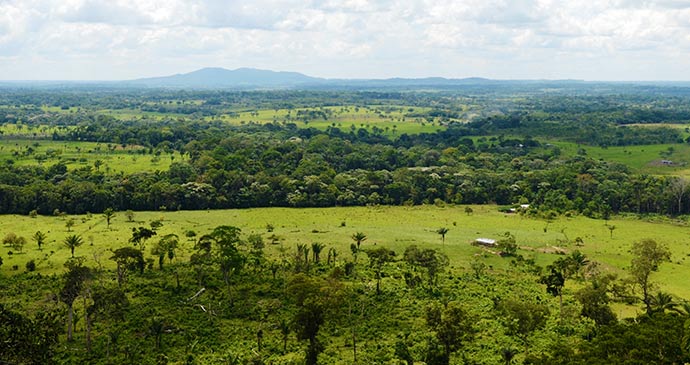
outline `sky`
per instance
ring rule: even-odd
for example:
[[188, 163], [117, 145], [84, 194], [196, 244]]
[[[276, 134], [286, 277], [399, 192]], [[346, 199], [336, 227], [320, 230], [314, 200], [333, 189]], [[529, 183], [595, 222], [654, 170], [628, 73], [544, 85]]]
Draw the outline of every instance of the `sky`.
[[185, 73], [204, 67], [238, 68], [242, 67], [301, 72], [311, 76], [331, 78], [446, 77], [451, 78], [478, 77], [510, 79], [657, 80], [690, 81], [690, 0], [406, 0], [250, 0], [0, 0], [0, 80], [117, 80]]

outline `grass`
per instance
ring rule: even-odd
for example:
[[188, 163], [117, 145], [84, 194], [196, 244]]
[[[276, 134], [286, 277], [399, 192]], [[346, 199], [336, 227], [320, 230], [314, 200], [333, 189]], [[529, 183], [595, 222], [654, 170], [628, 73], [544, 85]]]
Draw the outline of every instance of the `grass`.
[[100, 160], [103, 164], [98, 168], [107, 173], [117, 173], [122, 172], [127, 174], [144, 171], [167, 170], [172, 162], [182, 160], [186, 157], [175, 154], [172, 160], [170, 154], [162, 154], [158, 156], [150, 154], [142, 154], [144, 147], [129, 145], [124, 147], [120, 145], [91, 142], [58, 141], [48, 140], [24, 139], [0, 139], [0, 161], [12, 161], [14, 165], [23, 166], [42, 164], [48, 166], [55, 164], [61, 161], [70, 169], [89, 167], [95, 168], [96, 161]]
[[[563, 218], [551, 222], [498, 212], [496, 206], [473, 206], [474, 212], [471, 216], [464, 213], [464, 207], [449, 206], [441, 208], [433, 206], [401, 207], [376, 207], [324, 208], [293, 209], [289, 208], [262, 208], [238, 210], [159, 212], [136, 212], [134, 222], [128, 222], [120, 211], [108, 229], [101, 215], [62, 217], [41, 216], [34, 218], [26, 216], [4, 216], [0, 224], [0, 231], [4, 235], [11, 231], [28, 239], [23, 253], [8, 255], [9, 247], [0, 248], [4, 263], [0, 270], [6, 273], [13, 273], [12, 266], [16, 264], [21, 272], [29, 259], [37, 260], [39, 273], [62, 272], [62, 264], [69, 256], [69, 249], [61, 243], [68, 234], [80, 234], [85, 240], [84, 246], [77, 248], [76, 254], [85, 257], [88, 265], [97, 266], [94, 253], [105, 267], [112, 267], [108, 251], [127, 245], [132, 228], [143, 225], [148, 226], [152, 220], [161, 220], [164, 224], [158, 233], [158, 237], [170, 233], [178, 234], [182, 243], [177, 259], [186, 261], [193, 250], [193, 242], [186, 239], [183, 232], [193, 229], [199, 236], [219, 225], [229, 224], [241, 227], [243, 234], [260, 233], [266, 241], [268, 254], [274, 257], [280, 256], [281, 246], [291, 256], [297, 243], [322, 242], [338, 251], [340, 260], [351, 259], [350, 247], [352, 234], [363, 231], [368, 237], [361, 248], [386, 246], [400, 255], [409, 244], [439, 249], [448, 254], [453, 268], [469, 270], [472, 260], [482, 260], [493, 270], [509, 270], [510, 258], [502, 258], [469, 243], [477, 237], [499, 238], [508, 231], [515, 235], [523, 256], [535, 259], [539, 265], [546, 265], [561, 256], [553, 253], [555, 246], [568, 251], [579, 249], [591, 259], [600, 263], [602, 270], [610, 271], [623, 276], [631, 258], [629, 251], [632, 243], [643, 238], [651, 238], [668, 245], [672, 252], [672, 262], [662, 265], [660, 271], [653, 275], [653, 280], [659, 283], [662, 290], [683, 298], [690, 298], [690, 285], [686, 277], [690, 267], [686, 225], [672, 222], [649, 222], [634, 218], [620, 217], [609, 221], [595, 220], [583, 217]], [[30, 238], [37, 229], [47, 233], [49, 243], [40, 252]], [[440, 226], [449, 228], [444, 245], [436, 231]], [[268, 238], [273, 233], [281, 238], [279, 245], [270, 245]], [[71, 232], [67, 232], [65, 222], [72, 217], [76, 223]], [[578, 247], [571, 243], [577, 237], [584, 239], [584, 246]], [[274, 225], [274, 233], [267, 232], [266, 224]], [[616, 226], [612, 235], [606, 224]], [[146, 246], [152, 248], [155, 237]]]
[[[564, 155], [572, 156], [576, 154], [581, 147], [585, 151], [587, 156], [592, 158], [619, 163], [628, 166], [633, 172], [645, 174], [662, 175], [674, 175], [690, 177], [690, 145], [686, 144], [667, 144], [613, 147], [600, 147], [579, 145], [575, 143], [558, 141], [549, 141], [549, 143], [559, 147]], [[673, 165], [663, 165], [660, 160], [669, 160], [673, 161]]]
[[[406, 118], [405, 114], [412, 112], [424, 112], [430, 108], [399, 106], [394, 107], [378, 106], [357, 107], [353, 106], [341, 107], [335, 107], [287, 109], [248, 111], [238, 111], [236, 115], [222, 115], [221, 119], [233, 125], [240, 125], [250, 123], [260, 123], [258, 124], [277, 122], [295, 123], [300, 128], [312, 127], [323, 130], [329, 127], [336, 127], [344, 131], [363, 128], [367, 129], [371, 132], [374, 127], [381, 129], [383, 134], [392, 137], [404, 133], [410, 134], [431, 133], [445, 129], [437, 120], [430, 122], [420, 118]], [[318, 110], [327, 111], [331, 113], [329, 118], [304, 121], [297, 115], [300, 111], [305, 112]]]

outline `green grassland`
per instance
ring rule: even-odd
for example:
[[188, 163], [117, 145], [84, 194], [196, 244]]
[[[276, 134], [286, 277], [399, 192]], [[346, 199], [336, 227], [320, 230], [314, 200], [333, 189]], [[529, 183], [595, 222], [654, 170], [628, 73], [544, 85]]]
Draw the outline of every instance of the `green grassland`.
[[[667, 175], [690, 176], [690, 145], [686, 144], [666, 144], [648, 145], [605, 147], [587, 146], [579, 145], [575, 143], [559, 141], [548, 141], [553, 145], [558, 146], [563, 154], [569, 156], [575, 156], [581, 148], [587, 156], [595, 159], [619, 163], [628, 166], [635, 173], [659, 175]], [[661, 163], [662, 160], [669, 160], [674, 163], [671, 165], [666, 165]]]
[[[171, 233], [179, 234], [181, 242], [177, 260], [187, 261], [193, 250], [193, 242], [186, 239], [184, 233], [190, 229], [201, 235], [220, 225], [233, 225], [241, 228], [244, 235], [260, 233], [268, 245], [266, 251], [269, 256], [292, 255], [298, 243], [320, 242], [338, 250], [340, 260], [351, 260], [350, 243], [352, 234], [363, 231], [368, 237], [361, 248], [388, 247], [400, 255], [407, 246], [414, 245], [439, 249], [449, 256], [452, 269], [469, 270], [471, 261], [482, 260], [493, 270], [511, 270], [510, 258], [501, 258], [490, 250], [471, 245], [472, 241], [479, 237], [500, 239], [506, 231], [515, 236], [522, 255], [526, 258], [534, 258], [539, 265], [546, 265], [559, 257], [557, 251], [569, 252], [578, 249], [600, 264], [599, 269], [623, 276], [631, 258], [629, 251], [632, 243], [644, 238], [651, 238], [668, 245], [672, 252], [672, 262], [665, 264], [653, 276], [662, 290], [683, 298], [690, 298], [690, 286], [686, 277], [690, 268], [687, 226], [681, 221], [648, 222], [635, 218], [620, 217], [607, 221], [590, 219], [585, 217], [561, 218], [552, 222], [499, 212], [496, 206], [473, 206], [474, 213], [467, 215], [463, 207], [455, 206], [442, 207], [431, 206], [399, 207], [378, 206], [374, 207], [322, 208], [293, 209], [289, 208], [262, 208], [239, 210], [161, 212], [136, 212], [133, 222], [127, 222], [123, 212], [118, 212], [110, 227], [106, 227], [105, 219], [99, 215], [51, 217], [3, 216], [0, 222], [0, 234], [14, 233], [27, 238], [28, 242], [22, 253], [8, 255], [9, 247], [0, 248], [4, 263], [0, 270], [8, 274], [24, 270], [27, 261], [33, 259], [38, 263], [37, 271], [47, 273], [62, 272], [62, 265], [71, 253], [62, 243], [66, 235], [79, 234], [84, 238], [84, 245], [76, 250], [76, 255], [85, 257], [89, 266], [114, 266], [109, 259], [110, 250], [127, 245], [133, 227], [148, 226], [151, 221], [158, 220], [164, 222], [158, 233], [158, 237]], [[41, 252], [30, 238], [37, 229], [48, 234], [48, 243]], [[444, 243], [436, 232], [439, 227], [450, 228]], [[76, 223], [69, 233], [65, 224], [71, 217]], [[573, 243], [576, 237], [581, 237], [585, 245], [578, 247]], [[270, 235], [280, 237], [276, 244], [270, 244]], [[275, 227], [272, 233], [267, 232], [267, 223]], [[148, 242], [147, 247], [152, 247], [156, 237]], [[606, 225], [616, 226], [612, 233]], [[17, 271], [11, 270], [14, 265], [19, 266]]]
[[90, 142], [59, 141], [32, 139], [0, 139], [0, 162], [8, 163], [8, 161], [18, 166], [27, 166], [41, 164], [48, 166], [62, 161], [70, 169], [88, 167], [95, 168], [96, 160], [103, 163], [97, 168], [107, 173], [132, 173], [144, 171], [167, 170], [172, 162], [182, 160], [186, 157], [174, 153], [172, 159], [170, 154], [162, 154], [158, 156], [154, 154], [144, 154], [145, 150], [143, 147], [130, 145], [123, 147], [121, 145]]
[[[399, 106], [392, 107], [378, 106], [357, 107], [353, 106], [341, 107], [333, 107], [286, 109], [271, 109], [255, 111], [239, 111], [235, 114], [227, 114], [219, 117], [223, 120], [235, 125], [240, 125], [250, 123], [260, 123], [284, 122], [295, 123], [299, 128], [312, 127], [323, 130], [329, 127], [336, 127], [346, 131], [362, 128], [372, 129], [375, 127], [383, 130], [383, 134], [389, 136], [405, 133], [409, 134], [432, 133], [446, 128], [438, 120], [430, 121], [418, 117], [412, 118], [405, 116], [409, 113], [420, 113], [428, 111], [430, 108]], [[298, 115], [299, 111], [305, 113], [311, 111], [327, 111], [331, 114], [328, 119], [320, 118], [306, 121]]]

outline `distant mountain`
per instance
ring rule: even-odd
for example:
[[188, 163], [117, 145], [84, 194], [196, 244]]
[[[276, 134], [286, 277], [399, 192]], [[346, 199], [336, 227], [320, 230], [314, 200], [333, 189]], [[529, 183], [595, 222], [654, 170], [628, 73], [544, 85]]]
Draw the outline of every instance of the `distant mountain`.
[[123, 85], [132, 86], [185, 88], [218, 88], [241, 89], [272, 88], [398, 88], [442, 86], [446, 87], [453, 86], [490, 84], [498, 81], [481, 78], [448, 79], [440, 77], [414, 78], [364, 79], [328, 79], [312, 77], [296, 72], [280, 72], [248, 68], [241, 68], [234, 70], [229, 70], [222, 68], [204, 68], [199, 70], [184, 74], [178, 74], [170, 76], [137, 79], [122, 82]]
[[138, 79], [123, 82], [129, 85], [156, 87], [204, 88], [259, 88], [264, 87], [268, 88], [293, 87], [322, 82], [325, 80], [311, 77], [295, 72], [277, 72], [273, 71], [248, 68], [242, 68], [234, 70], [229, 70], [222, 68], [204, 68], [199, 70], [184, 74], [178, 74], [170, 76]]

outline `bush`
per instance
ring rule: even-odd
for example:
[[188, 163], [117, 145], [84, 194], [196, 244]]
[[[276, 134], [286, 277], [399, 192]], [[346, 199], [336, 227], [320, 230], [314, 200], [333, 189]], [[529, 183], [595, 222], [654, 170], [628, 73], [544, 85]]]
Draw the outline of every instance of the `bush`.
[[27, 262], [25, 266], [27, 271], [30, 272], [31, 272], [35, 271], [36, 267], [36, 264], [34, 260], [31, 260]]

